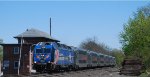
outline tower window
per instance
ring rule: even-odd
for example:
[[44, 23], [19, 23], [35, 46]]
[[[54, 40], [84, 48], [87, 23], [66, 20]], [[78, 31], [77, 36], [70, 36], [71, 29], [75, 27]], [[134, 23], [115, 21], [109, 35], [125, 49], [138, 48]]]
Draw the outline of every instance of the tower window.
[[14, 54], [19, 54], [19, 47], [14, 47]]
[[19, 63], [18, 61], [14, 61], [14, 69], [18, 69]]

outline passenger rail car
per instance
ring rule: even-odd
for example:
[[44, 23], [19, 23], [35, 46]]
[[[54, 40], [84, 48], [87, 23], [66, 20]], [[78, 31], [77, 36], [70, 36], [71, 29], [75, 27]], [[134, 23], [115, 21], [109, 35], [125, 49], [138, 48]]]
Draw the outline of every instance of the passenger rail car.
[[83, 49], [76, 48], [73, 50], [75, 54], [75, 60], [74, 58], [75, 62], [75, 66], [78, 68], [76, 69], [83, 68], [87, 67], [88, 63], [88, 51]]

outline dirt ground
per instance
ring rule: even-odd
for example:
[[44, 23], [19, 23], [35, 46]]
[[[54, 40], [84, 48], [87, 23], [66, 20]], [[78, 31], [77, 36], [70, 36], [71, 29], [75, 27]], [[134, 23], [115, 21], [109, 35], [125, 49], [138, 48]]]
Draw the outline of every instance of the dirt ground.
[[33, 72], [30, 76], [23, 76], [26, 77], [138, 77], [136, 76], [131, 76], [119, 75], [118, 69], [114, 67], [115, 68], [108, 67], [105, 67], [101, 68], [90, 69], [82, 70], [75, 71], [65, 72], [60, 72], [50, 73], [52, 74], [45, 73], [41, 74]]

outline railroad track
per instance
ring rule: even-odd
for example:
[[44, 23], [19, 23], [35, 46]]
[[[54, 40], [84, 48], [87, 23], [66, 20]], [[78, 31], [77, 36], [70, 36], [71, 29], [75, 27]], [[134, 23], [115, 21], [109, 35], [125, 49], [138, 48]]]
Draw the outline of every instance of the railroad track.
[[[22, 76], [24, 75], [18, 77], [139, 77], [137, 76], [129, 76], [121, 75], [119, 74], [119, 70], [118, 69], [114, 67], [115, 68], [108, 67], [104, 67], [102, 68], [88, 69], [84, 70], [72, 71], [67, 71], [69, 72], [65, 71], [55, 72], [49, 73], [45, 73], [39, 74], [41, 73], [36, 73], [35, 71], [30, 74], [32, 75], [26, 76]], [[15, 75], [14, 77], [16, 77]]]
[[49, 73], [45, 73], [39, 74], [41, 73], [33, 73], [29, 76], [22, 76], [25, 77], [131, 77], [129, 76], [119, 75], [118, 69], [116, 68], [107, 67], [103, 67], [103, 68], [88, 69], [84, 70], [72, 71], [66, 72], [68, 71], [55, 72]]

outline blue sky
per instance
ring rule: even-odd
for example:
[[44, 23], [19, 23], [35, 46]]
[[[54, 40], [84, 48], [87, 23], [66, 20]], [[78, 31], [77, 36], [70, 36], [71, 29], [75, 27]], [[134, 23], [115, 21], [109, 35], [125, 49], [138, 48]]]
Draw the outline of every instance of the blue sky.
[[52, 37], [53, 37], [59, 40], [63, 43], [74, 46], [78, 47], [81, 42], [85, 39], [96, 36], [99, 41], [100, 42], [105, 44], [112, 48], [121, 48], [121, 44], [119, 42], [119, 34], [123, 29], [123, 24], [127, 22], [129, 18], [133, 16], [133, 12], [136, 12], [139, 7], [149, 4], [149, 2], [143, 1], [136, 1], [138, 2], [133, 1], [127, 2], [129, 1], [119, 1], [121, 2], [113, 1], [94, 1], [96, 2], [88, 1], [81, 1], [75, 2], [59, 1], [53, 2], [55, 1], [43, 2], [39, 1], [35, 2], [34, 1], [24, 2], [14, 2], [16, 1], [10, 2], [4, 2], [0, 1], [0, 27], [1, 25], [0, 32], [0, 36], [4, 41], [4, 43], [17, 43], [17, 40], [12, 37], [15, 36], [23, 32], [27, 29], [33, 28], [41, 30], [45, 32], [49, 33], [49, 19], [51, 16], [52, 20]]

